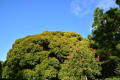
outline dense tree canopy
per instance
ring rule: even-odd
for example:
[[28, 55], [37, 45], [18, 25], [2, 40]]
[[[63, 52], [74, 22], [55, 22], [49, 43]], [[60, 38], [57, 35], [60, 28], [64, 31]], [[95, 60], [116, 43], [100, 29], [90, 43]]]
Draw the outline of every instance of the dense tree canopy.
[[94, 50], [91, 48], [90, 47], [88, 44], [90, 44], [88, 40], [82, 40], [82, 41], [78, 43], [76, 47], [77, 47], [77, 50], [72, 52], [67, 58], [69, 59], [65, 61], [64, 64], [61, 64], [61, 69], [59, 73], [60, 80], [86, 80], [87, 77], [88, 79], [89, 80], [96, 80], [95, 77], [95, 75], [100, 75], [100, 71], [101, 69], [99, 65], [100, 65], [99, 61], [98, 63], [99, 59], [96, 60], [95, 55], [96, 50]]
[[[83, 79], [85, 77], [87, 77], [91, 79], [94, 78], [95, 75], [99, 75], [100, 73], [99, 61], [94, 55], [93, 49], [91, 49], [89, 45], [93, 42], [86, 39], [83, 39], [80, 35], [74, 32], [59, 32], [61, 31], [53, 32], [49, 32], [47, 31], [40, 34], [35, 35], [31, 36], [27, 36], [27, 37], [16, 40], [12, 47], [8, 53], [7, 58], [3, 65], [2, 77], [8, 79], [19, 79], [24, 80], [22, 79], [33, 80], [46, 80], [44, 79], [53, 80], [59, 80], [61, 79], [68, 80], [68, 77], [70, 77], [70, 75], [75, 75], [77, 72], [77, 76], [76, 76], [70, 79], [73, 80]], [[68, 71], [68, 75], [66, 74], [67, 72], [65, 71]], [[71, 67], [69, 68], [66, 67]], [[72, 72], [75, 71], [74, 73]]]
[[[102, 61], [103, 62], [102, 67], [103, 67], [103, 71], [102, 72], [104, 77], [116, 76], [116, 75], [120, 73], [115, 72], [115, 69], [118, 69], [117, 66], [120, 62], [120, 53], [119, 55], [120, 51], [120, 10], [117, 8], [112, 8], [109, 10], [105, 12], [102, 10], [104, 9], [96, 8], [94, 15], [94, 22], [92, 28], [93, 26], [92, 33], [91, 37], [88, 38], [91, 39], [95, 41], [95, 43], [93, 47], [93, 48], [97, 49], [97, 55], [101, 57], [100, 61]], [[119, 4], [120, 2], [120, 0], [116, 0], [116, 3]]]

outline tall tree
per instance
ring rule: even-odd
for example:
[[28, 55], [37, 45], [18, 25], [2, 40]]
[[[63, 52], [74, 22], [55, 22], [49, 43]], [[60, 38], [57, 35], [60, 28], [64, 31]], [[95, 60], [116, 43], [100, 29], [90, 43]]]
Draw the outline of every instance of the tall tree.
[[[89, 35], [89, 39], [91, 39], [95, 41], [95, 43], [93, 47], [93, 48], [97, 49], [97, 50], [96, 54], [100, 56], [101, 59], [99, 60], [103, 62], [102, 66], [103, 68], [103, 72], [102, 72], [104, 77], [114, 76], [117, 74], [113, 71], [115, 71], [116, 67], [120, 60], [120, 53], [119, 55], [120, 51], [120, 10], [117, 8], [112, 8], [109, 10], [105, 12], [104, 13], [103, 9], [97, 8], [96, 9], [94, 13], [94, 22], [92, 26], [92, 33], [90, 37]], [[116, 0], [116, 2], [118, 5], [120, 0]]]

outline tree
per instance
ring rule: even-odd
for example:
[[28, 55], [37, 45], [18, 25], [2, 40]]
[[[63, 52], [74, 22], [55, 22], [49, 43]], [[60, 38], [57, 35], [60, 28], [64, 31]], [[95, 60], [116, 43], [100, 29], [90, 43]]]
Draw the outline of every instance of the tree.
[[[119, 49], [120, 39], [119, 35], [120, 37], [120, 10], [117, 8], [112, 8], [109, 10], [105, 12], [103, 12], [103, 9], [97, 8], [96, 9], [94, 15], [94, 22], [92, 26], [92, 33], [90, 37], [89, 35], [89, 39], [91, 39], [96, 42], [95, 43], [92, 47], [95, 49], [97, 49], [96, 55], [100, 56], [102, 58], [99, 60], [103, 62], [102, 66], [103, 70], [102, 71], [103, 77], [108, 77], [117, 75], [114, 72], [116, 67], [120, 60], [120, 53], [119, 55], [120, 50]], [[119, 4], [119, 0], [116, 0], [117, 4]]]
[[82, 40], [82, 38], [78, 33], [72, 32], [59, 32], [61, 31], [54, 32], [50, 32], [46, 31], [41, 34], [39, 34], [31, 36], [27, 36], [27, 37], [16, 40], [12, 47], [8, 53], [7, 58], [3, 65], [4, 65], [3, 68], [2, 77], [8, 79], [26, 79], [30, 80], [33, 79], [38, 80], [42, 79], [57, 80], [58, 78], [58, 73], [60, 69], [60, 64], [63, 63], [66, 58], [67, 54], [68, 56], [71, 51], [72, 51], [74, 46], [75, 46], [77, 42]]
[[[2, 77], [8, 79], [19, 79], [24, 80], [22, 79], [29, 80], [46, 80], [44, 79], [53, 80], [59, 80], [63, 78], [59, 76], [59, 72], [61, 73], [63, 69], [62, 65], [65, 63], [69, 62], [68, 57], [69, 59], [71, 56], [71, 51], [73, 54], [73, 52], [78, 45], [79, 41], [82, 44], [89, 44], [89, 40], [86, 40], [81, 37], [78, 33], [72, 32], [59, 32], [61, 31], [53, 32], [49, 32], [47, 31], [40, 34], [35, 35], [31, 36], [27, 36], [27, 37], [16, 40], [12, 47], [8, 53], [6, 61], [3, 63], [4, 67], [3, 65]], [[99, 72], [98, 66], [100, 65], [94, 62], [98, 62], [93, 55], [87, 57], [88, 59], [88, 60], [86, 59], [85, 64], [83, 63], [85, 66], [90, 66], [87, 71], [87, 67], [85, 67], [86, 71], [92, 74], [90, 75], [92, 76], [97, 75]], [[75, 61], [82, 59], [76, 55], [76, 56]], [[94, 69], [92, 68], [91, 63], [95, 64]], [[79, 64], [75, 66], [78, 67], [80, 67], [81, 63], [79, 66]], [[86, 76], [89, 77], [87, 73], [86, 72]], [[87, 51], [87, 50], [88, 48], [83, 49]], [[85, 46], [81, 45], [79, 46], [83, 47]], [[70, 62], [75, 63], [70, 60], [71, 61]], [[93, 50], [91, 49], [92, 50], [88, 50], [89, 51]], [[79, 56], [81, 54], [77, 55]], [[84, 54], [83, 52], [82, 54]], [[75, 67], [74, 65], [73, 67]], [[84, 75], [83, 77], [85, 77]], [[87, 55], [87, 52], [86, 53]]]
[[89, 80], [96, 80], [95, 76], [97, 75], [101, 75], [100, 74], [101, 67], [99, 66], [100, 64], [98, 59], [96, 58], [95, 57], [95, 50], [91, 49], [87, 43], [89, 43], [88, 41], [84, 40], [85, 41], [81, 41], [77, 44], [80, 44], [76, 47], [74, 48], [78, 48], [68, 56], [67, 57], [68, 59], [63, 63], [65, 64], [61, 64], [61, 69], [59, 73], [60, 80], [86, 80], [87, 77], [88, 79]]

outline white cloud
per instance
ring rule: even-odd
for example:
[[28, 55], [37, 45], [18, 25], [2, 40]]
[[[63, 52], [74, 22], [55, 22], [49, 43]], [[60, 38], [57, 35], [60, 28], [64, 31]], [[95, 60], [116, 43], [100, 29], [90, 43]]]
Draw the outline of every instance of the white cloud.
[[74, 0], [76, 1], [72, 1], [71, 5], [72, 11], [75, 15], [80, 15], [78, 14], [82, 11], [81, 10], [78, 0]]
[[72, 0], [71, 5], [71, 9], [72, 13], [76, 15], [80, 15], [83, 16], [87, 14], [91, 11], [93, 12], [96, 7], [100, 7], [106, 10], [107, 10], [112, 7], [116, 7], [115, 1], [113, 0]]
[[107, 10], [108, 9], [112, 7], [115, 7], [116, 5], [114, 0], [102, 0], [98, 3], [97, 7], [102, 7], [102, 8]]

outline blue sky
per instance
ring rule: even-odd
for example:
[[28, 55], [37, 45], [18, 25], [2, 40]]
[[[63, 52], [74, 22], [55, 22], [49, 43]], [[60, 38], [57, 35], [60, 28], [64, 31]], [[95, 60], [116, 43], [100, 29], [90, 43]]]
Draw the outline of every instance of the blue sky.
[[60, 31], [75, 32], [80, 33], [83, 37], [87, 38], [87, 35], [90, 34], [91, 26], [91, 25], [93, 21], [93, 14], [94, 10], [96, 7], [100, 7], [106, 10], [107, 10], [111, 7], [115, 7], [116, 6], [113, 0], [0, 0], [0, 35], [1, 33], [0, 42], [0, 60], [4, 61], [6, 59], [7, 53], [16, 39], [17, 39], [30, 35], [38, 34], [44, 31]]

